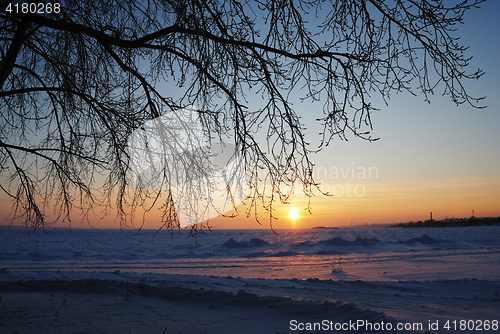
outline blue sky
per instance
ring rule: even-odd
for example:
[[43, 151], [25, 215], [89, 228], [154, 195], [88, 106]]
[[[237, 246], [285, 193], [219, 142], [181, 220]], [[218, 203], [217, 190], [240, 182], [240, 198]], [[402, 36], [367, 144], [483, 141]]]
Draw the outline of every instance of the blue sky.
[[[479, 80], [464, 82], [468, 91], [472, 96], [487, 96], [483, 103], [486, 109], [476, 109], [468, 105], [456, 106], [448, 96], [441, 96], [442, 87], [436, 88], [436, 95], [430, 98], [431, 104], [427, 103], [422, 95], [413, 96], [408, 93], [393, 94], [387, 107], [378, 97], [374, 97], [373, 104], [381, 110], [372, 114], [373, 128], [372, 137], [380, 137], [379, 141], [370, 143], [348, 134], [348, 141], [334, 139], [329, 146], [312, 158], [317, 167], [331, 171], [336, 170], [349, 171], [346, 176], [335, 179], [325, 178], [319, 172], [317, 179], [325, 185], [325, 190], [343, 190], [342, 195], [329, 197], [319, 196], [312, 199], [313, 216], [305, 212], [306, 198], [300, 195], [294, 196], [290, 205], [277, 205], [275, 213], [280, 219], [274, 223], [275, 228], [308, 227], [319, 225], [334, 226], [380, 223], [393, 223], [403, 221], [428, 219], [430, 210], [436, 219], [471, 216], [473, 209], [477, 216], [500, 216], [500, 83], [500, 66], [497, 61], [500, 56], [499, 20], [500, 5], [499, 1], [489, 0], [480, 7], [466, 12], [464, 24], [459, 26], [455, 36], [460, 36], [462, 44], [470, 46], [467, 54], [472, 56], [469, 73], [480, 67], [485, 73]], [[308, 128], [309, 141], [314, 143], [320, 128], [314, 125], [314, 118], [321, 113], [322, 103], [295, 103], [296, 110]], [[257, 224], [254, 219], [220, 219], [213, 220], [213, 226], [224, 228], [255, 228], [266, 227]], [[357, 172], [369, 168], [377, 168], [377, 177], [360, 179]], [[288, 218], [290, 208], [297, 208], [301, 217], [293, 221]], [[102, 227], [119, 227], [111, 216], [110, 221], [102, 223]], [[358, 195], [363, 190], [363, 196], [348, 195], [358, 185]], [[157, 222], [153, 219], [146, 227], [157, 228]], [[356, 168], [356, 177], [352, 178], [351, 169]], [[9, 208], [5, 206], [2, 212], [5, 217]]]
[[[343, 178], [322, 180], [327, 190], [338, 185], [336, 194], [340, 195], [341, 185], [344, 190], [343, 196], [317, 197], [312, 199], [313, 216], [301, 210], [306, 206], [304, 196], [295, 196], [291, 204], [277, 207], [277, 214], [281, 218], [274, 223], [274, 227], [307, 227], [319, 225], [335, 226], [393, 222], [428, 219], [431, 210], [435, 219], [450, 217], [469, 217], [475, 209], [475, 216], [500, 216], [500, 83], [500, 67], [497, 60], [500, 55], [500, 24], [498, 20], [500, 5], [499, 1], [489, 1], [466, 13], [464, 24], [459, 26], [456, 33], [462, 44], [470, 46], [467, 54], [472, 56], [469, 73], [480, 67], [485, 73], [478, 81], [465, 81], [468, 92], [475, 97], [486, 96], [482, 103], [488, 108], [478, 110], [466, 104], [458, 106], [452, 102], [449, 96], [441, 96], [442, 87], [436, 88], [436, 95], [430, 97], [431, 104], [425, 102], [423, 95], [413, 96], [408, 93], [392, 95], [388, 107], [375, 97], [374, 104], [382, 110], [373, 114], [373, 136], [381, 139], [372, 143], [348, 135], [349, 141], [336, 139], [314, 158], [317, 167], [335, 168], [347, 171], [347, 167], [363, 168], [376, 167], [379, 173], [376, 179]], [[307, 117], [316, 108], [321, 108], [321, 103], [296, 105], [312, 136], [319, 131]], [[352, 188], [359, 184], [366, 190], [363, 196], [346, 196], [348, 180]], [[298, 206], [301, 217], [293, 222], [287, 218], [290, 207]], [[239, 224], [220, 220], [214, 225], [223, 227], [238, 226]], [[250, 227], [259, 227], [248, 221], [244, 225]]]

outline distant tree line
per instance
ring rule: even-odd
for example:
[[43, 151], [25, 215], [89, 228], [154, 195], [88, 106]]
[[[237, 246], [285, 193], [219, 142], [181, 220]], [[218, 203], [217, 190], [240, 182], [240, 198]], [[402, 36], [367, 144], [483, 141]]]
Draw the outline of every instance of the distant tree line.
[[479, 226], [500, 225], [500, 217], [488, 217], [478, 218], [474, 216], [469, 217], [471, 218], [452, 218], [441, 220], [430, 220], [413, 222], [413, 221], [391, 225], [393, 227], [415, 228], [428, 227], [456, 227], [475, 226]]

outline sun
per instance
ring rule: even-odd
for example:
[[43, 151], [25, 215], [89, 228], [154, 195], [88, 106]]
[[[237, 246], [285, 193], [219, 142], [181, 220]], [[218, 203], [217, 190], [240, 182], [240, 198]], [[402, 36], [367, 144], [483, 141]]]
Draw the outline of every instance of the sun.
[[300, 217], [298, 213], [298, 209], [296, 207], [292, 207], [290, 208], [289, 209], [289, 213], [288, 218], [293, 219], [291, 220], [295, 220]]

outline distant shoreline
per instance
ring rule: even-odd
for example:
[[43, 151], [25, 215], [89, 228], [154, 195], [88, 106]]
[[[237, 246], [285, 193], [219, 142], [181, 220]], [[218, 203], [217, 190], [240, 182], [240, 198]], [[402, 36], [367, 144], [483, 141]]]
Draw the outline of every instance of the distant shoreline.
[[391, 227], [416, 228], [439, 227], [437, 228], [450, 227], [459, 227], [482, 226], [496, 226], [500, 225], [500, 217], [488, 217], [478, 218], [473, 216], [469, 218], [454, 218], [442, 220], [430, 220], [413, 222], [413, 221], [403, 223], [393, 224], [389, 226]]
[[332, 227], [318, 226], [314, 226], [316, 227], [312, 227], [312, 229], [337, 229], [340, 227]]
[[[409, 228], [424, 228], [433, 227], [437, 228], [458, 227], [481, 226], [500, 226], [500, 217], [472, 217], [468, 218], [455, 218], [440, 220], [412, 221], [408, 222], [394, 223], [375, 224], [331, 226], [318, 226], [298, 228], [288, 228], [276, 229], [279, 230], [308, 230], [312, 229], [317, 230], [354, 229], [371, 228], [386, 228], [390, 227]], [[99, 231], [110, 230], [122, 230], [117, 228], [92, 228], [77, 226], [69, 229], [74, 231], [81, 230], [95, 230]], [[0, 224], [0, 230], [7, 229], [15, 229], [26, 230], [25, 226], [18, 225]], [[43, 230], [47, 231], [60, 229], [63, 230], [69, 228], [66, 226], [46, 226]], [[216, 228], [212, 227], [211, 230], [268, 230], [264, 228], [238, 229]], [[145, 228], [141, 231], [158, 231], [158, 229], [152, 228]], [[127, 232], [128, 228], [121, 231]], [[129, 229], [132, 231], [137, 232], [133, 229]]]

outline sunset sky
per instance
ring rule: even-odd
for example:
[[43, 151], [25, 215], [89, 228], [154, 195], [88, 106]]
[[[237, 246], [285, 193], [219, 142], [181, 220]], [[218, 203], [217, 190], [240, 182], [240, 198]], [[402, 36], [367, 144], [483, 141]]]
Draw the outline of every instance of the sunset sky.
[[[322, 183], [322, 189], [334, 194], [329, 197], [319, 195], [311, 199], [312, 215], [304, 210], [307, 206], [307, 198], [297, 191], [289, 205], [277, 204], [275, 214], [279, 219], [273, 221], [273, 228], [308, 228], [314, 226], [345, 226], [386, 223], [428, 219], [432, 210], [434, 219], [471, 216], [473, 209], [477, 217], [500, 216], [500, 67], [498, 60], [500, 53], [500, 24], [498, 20], [500, 5], [499, 1], [488, 1], [480, 8], [466, 13], [464, 25], [460, 26], [456, 34], [461, 37], [461, 43], [469, 46], [468, 55], [474, 55], [468, 72], [481, 68], [485, 73], [481, 80], [464, 82], [471, 96], [487, 96], [483, 103], [487, 109], [475, 109], [468, 105], [456, 106], [448, 96], [441, 96], [442, 87], [437, 89], [429, 105], [421, 95], [413, 96], [407, 93], [391, 96], [388, 107], [376, 96], [371, 103], [382, 110], [372, 114], [373, 128], [372, 136], [381, 138], [373, 144], [348, 134], [349, 141], [335, 140], [320, 153], [312, 157], [316, 166], [315, 179]], [[262, 225], [258, 224], [253, 217], [244, 218], [245, 207], [240, 205], [241, 216], [232, 219], [218, 218], [212, 220], [211, 225], [216, 228], [269, 228], [269, 219], [262, 209], [260, 217]], [[321, 131], [310, 115], [321, 114], [322, 103], [298, 103], [294, 105], [307, 128], [310, 141], [314, 144], [314, 135]], [[104, 219], [95, 221], [94, 228], [118, 228], [119, 224], [112, 213]], [[154, 213], [149, 216], [145, 228], [156, 228], [160, 226]], [[0, 218], [7, 217], [11, 204], [0, 207]], [[2, 191], [0, 198], [4, 204], [11, 203]]]
[[[316, 167], [315, 178], [324, 184], [324, 190], [333, 192], [334, 186], [338, 196], [318, 196], [312, 199], [312, 215], [303, 210], [307, 205], [307, 199], [297, 194], [289, 205], [278, 205], [275, 214], [280, 218], [272, 222], [275, 228], [305, 228], [315, 226], [337, 226], [424, 220], [428, 219], [432, 210], [434, 219], [443, 219], [447, 217], [470, 217], [473, 209], [476, 217], [500, 216], [500, 70], [498, 59], [500, 52], [500, 24], [497, 17], [500, 12], [500, 2], [488, 1], [479, 9], [466, 13], [464, 25], [458, 27], [457, 35], [463, 44], [470, 46], [469, 54], [473, 56], [469, 71], [480, 68], [486, 72], [478, 81], [466, 82], [466, 87], [472, 96], [487, 96], [483, 102], [487, 109], [475, 109], [468, 105], [456, 106], [448, 96], [441, 96], [442, 89], [437, 89], [429, 105], [421, 95], [414, 97], [407, 93], [392, 96], [387, 107], [379, 100], [374, 99], [374, 104], [381, 109], [372, 116], [374, 130], [372, 134], [381, 140], [371, 143], [350, 136], [349, 141], [335, 140], [315, 158]], [[213, 221], [213, 226], [228, 228], [244, 228], [267, 227], [270, 220], [262, 218], [262, 227], [250, 219], [218, 219]], [[318, 104], [296, 104], [310, 133], [314, 133], [314, 119], [308, 120], [307, 115], [322, 105]], [[378, 177], [363, 179], [357, 177], [357, 172], [371, 167], [378, 168]], [[289, 218], [289, 206], [298, 208], [300, 218], [293, 221]], [[356, 196], [353, 189], [357, 184], [365, 188], [364, 196]], [[352, 197], [347, 196], [347, 181], [350, 185]], [[338, 179], [329, 178], [335, 176], [335, 167], [338, 171]], [[356, 172], [353, 179], [351, 173], [353, 166]], [[341, 168], [348, 176], [344, 179]], [[358, 195], [364, 188], [358, 187]], [[340, 195], [343, 186], [344, 194]]]

